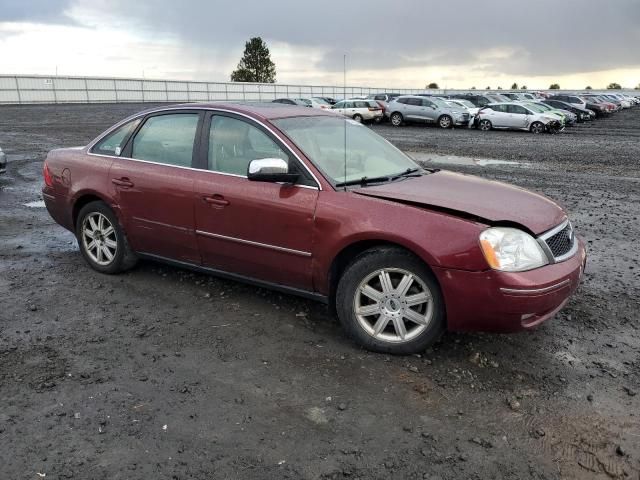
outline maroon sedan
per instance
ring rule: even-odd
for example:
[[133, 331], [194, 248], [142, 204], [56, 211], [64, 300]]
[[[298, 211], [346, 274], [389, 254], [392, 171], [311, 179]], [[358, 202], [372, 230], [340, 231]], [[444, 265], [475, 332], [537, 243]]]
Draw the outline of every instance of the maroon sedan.
[[584, 244], [575, 234], [564, 210], [549, 199], [520, 188], [455, 173], [425, 169], [366, 127], [330, 112], [285, 105], [216, 103], [170, 106], [140, 113], [120, 122], [87, 146], [50, 151], [45, 162], [43, 195], [49, 213], [60, 224], [76, 234], [83, 257], [96, 271], [112, 274], [131, 268], [138, 258], [149, 258], [328, 302], [334, 309], [348, 334], [367, 349], [404, 354], [421, 351], [437, 339], [444, 330], [514, 331], [534, 327], [559, 311], [579, 284], [586, 258]]

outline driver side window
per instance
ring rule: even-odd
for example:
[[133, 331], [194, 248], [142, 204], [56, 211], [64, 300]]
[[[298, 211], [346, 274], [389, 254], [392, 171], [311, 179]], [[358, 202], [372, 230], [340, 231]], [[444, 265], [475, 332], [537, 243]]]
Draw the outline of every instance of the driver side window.
[[289, 162], [289, 156], [263, 131], [245, 121], [230, 117], [214, 115], [211, 120], [209, 136], [208, 163], [208, 169], [217, 172], [246, 176], [248, 165], [252, 160], [266, 158], [279, 158]]

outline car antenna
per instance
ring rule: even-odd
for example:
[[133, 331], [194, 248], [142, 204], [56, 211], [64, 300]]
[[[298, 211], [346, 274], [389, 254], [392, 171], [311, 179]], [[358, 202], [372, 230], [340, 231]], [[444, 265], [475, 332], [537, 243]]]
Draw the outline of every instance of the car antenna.
[[[348, 119], [344, 118], [344, 191], [347, 192], [347, 184], [346, 186], [347, 178], [347, 120]], [[347, 56], [345, 53], [343, 56], [343, 97], [346, 101], [346, 60]]]

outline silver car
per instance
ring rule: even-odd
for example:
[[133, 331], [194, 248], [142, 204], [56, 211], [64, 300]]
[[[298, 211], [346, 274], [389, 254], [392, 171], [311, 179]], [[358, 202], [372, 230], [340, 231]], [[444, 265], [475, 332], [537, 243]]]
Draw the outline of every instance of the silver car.
[[413, 96], [402, 96], [395, 99], [388, 104], [385, 114], [394, 126], [399, 126], [406, 122], [436, 123], [442, 128], [450, 128], [456, 125], [465, 125], [469, 124], [470, 114], [461, 107], [458, 108], [448, 104], [443, 100], [435, 97]]
[[7, 165], [6, 156], [4, 152], [3, 152], [1, 148], [0, 149], [0, 174], [5, 173], [6, 171], [6, 163]]

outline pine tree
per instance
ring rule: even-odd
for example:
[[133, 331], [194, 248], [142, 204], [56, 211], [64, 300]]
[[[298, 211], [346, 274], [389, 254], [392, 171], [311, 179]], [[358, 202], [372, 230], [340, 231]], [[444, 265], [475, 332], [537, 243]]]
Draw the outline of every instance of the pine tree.
[[275, 65], [271, 59], [269, 50], [265, 42], [259, 37], [252, 37], [245, 45], [245, 50], [236, 70], [231, 73], [231, 82], [244, 82], [275, 83], [276, 72]]

